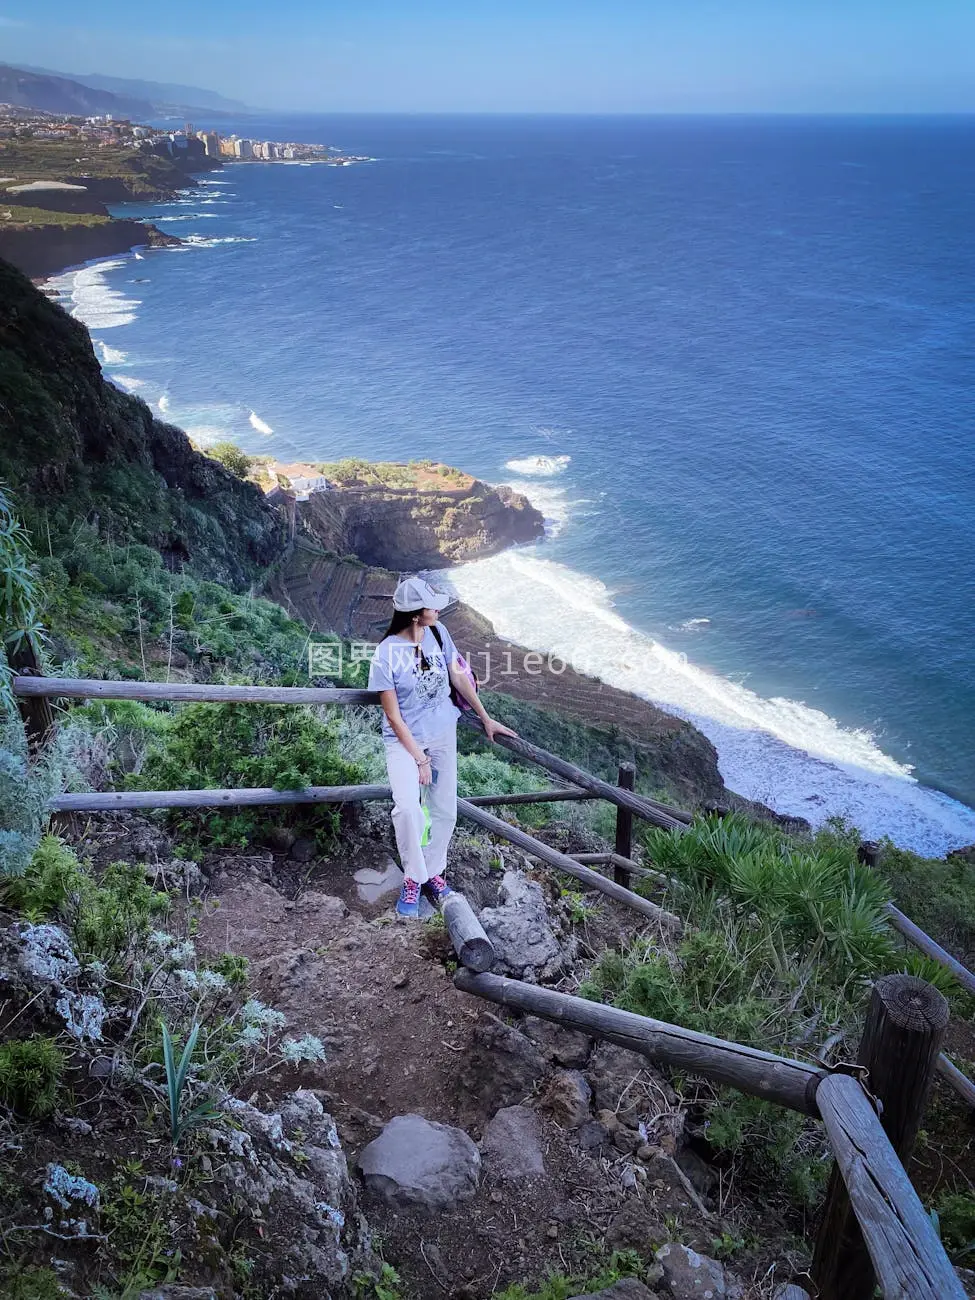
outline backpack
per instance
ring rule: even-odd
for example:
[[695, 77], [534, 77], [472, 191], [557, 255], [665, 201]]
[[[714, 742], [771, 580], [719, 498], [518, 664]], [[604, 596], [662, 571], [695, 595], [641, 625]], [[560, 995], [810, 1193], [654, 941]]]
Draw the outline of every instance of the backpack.
[[[467, 677], [476, 693], [479, 689], [479, 683], [475, 673], [458, 651], [454, 662]], [[450, 690], [450, 699], [455, 706], [463, 711], [473, 711], [472, 707], [464, 697], [458, 693], [451, 683]], [[441, 650], [444, 651], [444, 644], [438, 625], [432, 624], [431, 630]]]

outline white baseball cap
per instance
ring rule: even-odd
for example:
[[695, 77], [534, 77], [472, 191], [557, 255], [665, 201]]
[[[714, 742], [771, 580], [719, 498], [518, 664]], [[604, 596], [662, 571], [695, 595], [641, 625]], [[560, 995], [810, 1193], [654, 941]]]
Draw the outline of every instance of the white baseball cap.
[[408, 577], [399, 583], [393, 595], [393, 608], [398, 611], [411, 611], [423, 608], [431, 608], [439, 611], [449, 603], [449, 597], [436, 591], [422, 579], [417, 577]]

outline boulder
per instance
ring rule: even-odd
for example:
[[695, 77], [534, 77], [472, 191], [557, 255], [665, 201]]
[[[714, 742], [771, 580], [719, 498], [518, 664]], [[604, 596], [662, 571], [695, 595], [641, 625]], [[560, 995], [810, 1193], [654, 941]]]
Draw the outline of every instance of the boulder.
[[698, 1253], [687, 1246], [669, 1242], [656, 1252], [656, 1259], [663, 1269], [663, 1286], [674, 1300], [741, 1300], [743, 1293], [742, 1285], [718, 1261]]
[[583, 1033], [530, 1015], [524, 1022], [524, 1031], [556, 1064], [569, 1068], [579, 1068], [587, 1064], [593, 1045], [593, 1040]]
[[536, 1113], [526, 1106], [512, 1106], [500, 1110], [487, 1125], [480, 1146], [481, 1153], [489, 1172], [509, 1181], [520, 1181], [544, 1176], [545, 1170], [541, 1142], [541, 1125]]
[[561, 1127], [570, 1130], [578, 1129], [590, 1119], [591, 1090], [584, 1077], [577, 1071], [558, 1070], [552, 1077], [542, 1100], [542, 1106], [551, 1113], [552, 1117]]
[[643, 1056], [611, 1043], [603, 1042], [597, 1046], [586, 1072], [597, 1110], [607, 1109], [616, 1113], [621, 1121], [634, 1126], [642, 1120], [649, 1129], [658, 1122], [669, 1126], [671, 1115], [679, 1114], [676, 1094]]
[[493, 1013], [485, 1012], [471, 1035], [471, 1047], [460, 1078], [461, 1086], [480, 1101], [487, 1116], [492, 1115], [502, 1108], [523, 1102], [547, 1075], [549, 1067], [538, 1047], [516, 1029], [500, 1020]]
[[415, 1113], [396, 1117], [387, 1124], [378, 1138], [369, 1143], [359, 1157], [359, 1165], [366, 1187], [392, 1205], [402, 1208], [417, 1206], [430, 1210], [448, 1210], [473, 1197], [478, 1185], [481, 1163], [477, 1147], [466, 1133], [459, 1129], [428, 1121]]
[[484, 908], [480, 915], [481, 924], [494, 946], [498, 959], [495, 969], [519, 978], [552, 977], [564, 971], [570, 963], [570, 957], [563, 950], [553, 930], [540, 887], [518, 871], [508, 870], [503, 874], [497, 907]]

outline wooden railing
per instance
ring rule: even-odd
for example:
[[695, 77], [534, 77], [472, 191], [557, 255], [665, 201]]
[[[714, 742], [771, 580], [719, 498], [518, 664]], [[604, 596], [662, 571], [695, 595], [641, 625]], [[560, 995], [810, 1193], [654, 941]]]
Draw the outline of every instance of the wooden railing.
[[[948, 1015], [947, 1001], [933, 987], [910, 976], [888, 976], [876, 981], [856, 1066], [830, 1069], [778, 1056], [547, 989], [489, 974], [494, 950], [465, 900], [457, 898], [444, 915], [462, 965], [454, 979], [459, 991], [500, 1003], [626, 1046], [650, 1058], [822, 1120], [836, 1161], [815, 1249], [811, 1284], [820, 1300], [870, 1300], [878, 1283], [886, 1300], [960, 1300], [965, 1294], [905, 1171], [936, 1069], [971, 1103], [975, 1086], [940, 1053]], [[658, 926], [679, 933], [681, 919], [626, 887], [634, 873], [656, 875], [632, 862], [632, 817], [678, 832], [691, 823], [692, 815], [633, 792], [633, 767], [621, 764], [615, 786], [519, 737], [500, 737], [495, 742], [568, 782], [564, 788], [457, 800], [459, 814], [545, 862], [637, 911]], [[53, 724], [50, 702], [58, 698], [84, 698], [317, 705], [378, 703], [377, 694], [354, 689], [223, 686], [49, 678], [24, 674], [13, 679], [32, 744], [41, 743]], [[148, 808], [330, 803], [390, 798], [387, 785], [361, 785], [280, 791], [271, 789], [175, 791], [61, 795], [50, 804], [53, 811], [69, 812]], [[567, 856], [485, 810], [493, 805], [599, 798], [616, 805], [617, 819], [615, 853]], [[889, 920], [906, 938], [952, 970], [968, 990], [975, 991], [975, 977], [892, 905]], [[613, 880], [580, 861], [580, 856], [613, 869]], [[796, 1300], [808, 1293], [796, 1285], [789, 1290]]]

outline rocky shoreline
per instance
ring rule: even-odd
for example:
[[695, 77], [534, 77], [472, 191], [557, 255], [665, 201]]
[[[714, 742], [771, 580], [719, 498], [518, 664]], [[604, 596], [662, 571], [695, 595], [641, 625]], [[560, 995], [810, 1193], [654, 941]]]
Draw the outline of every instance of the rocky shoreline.
[[34, 280], [44, 279], [86, 262], [119, 255], [140, 247], [158, 248], [181, 245], [182, 240], [161, 231], [153, 224], [121, 218], [91, 225], [73, 224], [58, 225], [53, 223], [10, 230], [0, 227], [0, 257], [8, 261]]

